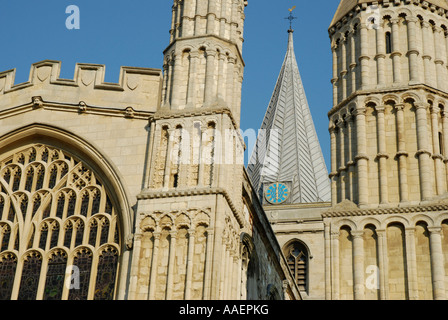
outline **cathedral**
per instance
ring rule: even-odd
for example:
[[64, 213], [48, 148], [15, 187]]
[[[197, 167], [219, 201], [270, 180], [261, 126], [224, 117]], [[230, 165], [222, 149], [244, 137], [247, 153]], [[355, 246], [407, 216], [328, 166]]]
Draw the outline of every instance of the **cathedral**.
[[242, 55], [246, 0], [173, 0], [169, 45], [163, 52], [163, 69], [122, 67], [118, 83], [105, 82], [105, 65], [77, 63], [73, 79], [60, 78], [61, 63], [50, 59], [32, 64], [28, 82], [14, 84], [15, 70], [0, 72], [0, 300], [364, 300], [447, 299], [448, 283], [448, 111], [448, 2], [444, 0], [342, 0], [328, 28], [333, 59], [333, 103], [328, 109], [331, 167], [328, 171], [317, 136], [294, 50], [294, 31], [291, 27], [285, 38], [286, 55], [247, 168], [244, 164], [245, 141], [240, 129], [242, 87], [245, 63]]

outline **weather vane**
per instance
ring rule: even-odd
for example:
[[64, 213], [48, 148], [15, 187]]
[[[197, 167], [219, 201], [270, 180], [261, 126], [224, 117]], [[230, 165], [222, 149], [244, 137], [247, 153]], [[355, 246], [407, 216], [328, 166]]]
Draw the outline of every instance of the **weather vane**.
[[295, 6], [291, 7], [293, 8], [288, 9], [290, 13], [290, 15], [289, 16], [284, 19], [286, 19], [290, 21], [290, 30], [292, 30], [292, 24], [293, 20], [297, 19], [297, 17], [293, 16], [293, 12], [292, 14], [293, 10], [297, 7]]

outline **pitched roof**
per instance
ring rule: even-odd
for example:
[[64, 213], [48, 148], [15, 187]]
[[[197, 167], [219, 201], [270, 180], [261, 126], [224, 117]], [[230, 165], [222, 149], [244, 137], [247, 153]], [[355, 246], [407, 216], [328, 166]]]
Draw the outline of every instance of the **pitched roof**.
[[[331, 27], [335, 24], [341, 19], [348, 13], [358, 5], [365, 3], [371, 3], [374, 1], [370, 0], [341, 0], [341, 1], [333, 19], [330, 26]], [[432, 4], [437, 6], [446, 10], [448, 10], [448, 1], [446, 0], [426, 0], [430, 5]], [[385, 0], [377, 0], [378, 3], [381, 3]]]
[[262, 124], [261, 129], [248, 166], [248, 172], [255, 187], [261, 194], [262, 185], [274, 182], [291, 182], [291, 203], [301, 203], [324, 202], [330, 201], [331, 195], [331, 188], [327, 169], [318, 139], [305, 93], [294, 51], [293, 40], [293, 31], [290, 29], [287, 51], [275, 89]]

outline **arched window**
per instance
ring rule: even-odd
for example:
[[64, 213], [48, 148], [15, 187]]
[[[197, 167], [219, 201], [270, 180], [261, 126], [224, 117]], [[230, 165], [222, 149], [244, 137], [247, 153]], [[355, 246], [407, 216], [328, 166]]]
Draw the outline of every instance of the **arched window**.
[[391, 34], [390, 32], [386, 32], [385, 34], [386, 44], [386, 54], [388, 54], [392, 53], [392, 43]]
[[284, 252], [289, 267], [294, 278], [299, 288], [299, 290], [307, 292], [308, 290], [308, 263], [309, 257], [307, 248], [299, 241], [295, 241], [285, 247]]
[[[17, 299], [31, 300], [38, 299], [50, 300], [83, 299], [114, 299], [118, 272], [120, 252], [120, 232], [113, 199], [97, 175], [86, 164], [64, 151], [43, 145], [35, 145], [21, 150], [0, 160], [0, 300]], [[67, 266], [74, 266], [73, 274], [66, 274]], [[70, 281], [78, 286], [67, 286]]]

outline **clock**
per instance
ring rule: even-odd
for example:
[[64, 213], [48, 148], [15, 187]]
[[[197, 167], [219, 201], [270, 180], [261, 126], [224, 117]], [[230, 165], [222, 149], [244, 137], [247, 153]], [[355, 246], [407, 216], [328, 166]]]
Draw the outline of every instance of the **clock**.
[[270, 185], [266, 189], [265, 193], [265, 197], [268, 202], [275, 205], [280, 204], [284, 202], [288, 199], [290, 192], [288, 186], [283, 183], [274, 183]]

